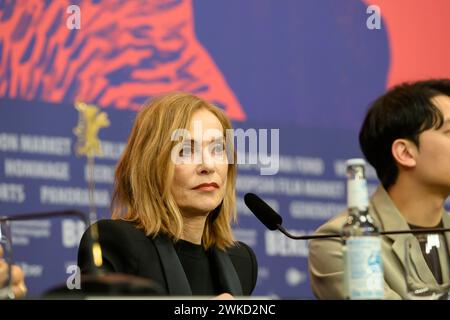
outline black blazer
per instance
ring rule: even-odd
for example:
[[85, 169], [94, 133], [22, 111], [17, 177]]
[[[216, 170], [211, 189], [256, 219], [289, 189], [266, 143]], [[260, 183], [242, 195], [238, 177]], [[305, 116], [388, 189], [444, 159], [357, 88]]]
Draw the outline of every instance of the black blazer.
[[[143, 230], [139, 229], [131, 222], [120, 220], [102, 220], [97, 222], [99, 233], [99, 240], [102, 250], [104, 269], [109, 272], [123, 273], [151, 279], [162, 287], [167, 295], [193, 295], [190, 286], [172, 242], [167, 236], [159, 235], [154, 238], [146, 236]], [[223, 291], [238, 296], [251, 294], [256, 284], [257, 274], [257, 263], [255, 255], [250, 247], [240, 242], [235, 246], [224, 251], [212, 247], [212, 262], [217, 271], [219, 283]], [[90, 253], [90, 230], [88, 229], [84, 234], [81, 240], [78, 253], [78, 264], [83, 275], [89, 273], [92, 259]]]

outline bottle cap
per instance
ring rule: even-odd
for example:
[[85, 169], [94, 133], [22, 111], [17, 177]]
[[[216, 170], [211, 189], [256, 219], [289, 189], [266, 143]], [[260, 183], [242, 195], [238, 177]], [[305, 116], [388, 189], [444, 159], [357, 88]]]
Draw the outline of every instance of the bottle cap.
[[364, 159], [360, 158], [351, 158], [353, 159], [348, 159], [346, 162], [346, 166], [357, 166], [355, 165], [365, 166], [366, 163]]

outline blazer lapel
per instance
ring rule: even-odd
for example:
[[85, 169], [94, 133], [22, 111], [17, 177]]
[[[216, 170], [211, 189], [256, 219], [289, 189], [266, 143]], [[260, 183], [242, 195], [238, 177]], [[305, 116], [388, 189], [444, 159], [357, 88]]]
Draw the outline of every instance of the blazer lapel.
[[171, 295], [192, 295], [192, 291], [183, 268], [174, 247], [172, 243], [168, 238], [164, 236], [158, 235], [153, 240], [159, 255], [165, 276], [169, 293]]
[[[405, 270], [407, 266], [405, 256], [406, 239], [411, 239], [413, 253], [411, 256], [411, 261], [413, 265], [413, 270], [415, 270], [415, 277], [426, 283], [438, 286], [437, 282], [427, 264], [421, 252], [420, 246], [418, 241], [413, 234], [397, 234], [393, 235], [387, 235], [385, 236], [393, 241], [392, 246], [393, 251]], [[385, 190], [381, 187], [379, 187], [374, 194], [372, 202], [376, 220], [384, 231], [395, 230], [406, 230], [410, 229], [409, 226], [394, 204]], [[444, 211], [443, 220], [444, 224], [450, 224], [450, 219]], [[450, 235], [447, 235], [447, 241], [450, 241]]]
[[[421, 282], [426, 283], [434, 287], [439, 286], [436, 280], [428, 266], [422, 253], [419, 242], [414, 235], [410, 234], [408, 235], [397, 235], [394, 243], [393, 244], [393, 250], [398, 258], [401, 262], [404, 268], [404, 270], [408, 270], [410, 273], [407, 281], [411, 283], [419, 283]], [[406, 261], [406, 242], [407, 238], [410, 242], [411, 248], [409, 251], [409, 261]]]
[[[445, 232], [446, 244], [447, 248], [446, 246], [447, 251], [445, 256], [441, 259], [441, 267], [443, 275], [443, 279], [444, 283], [448, 283], [450, 276], [450, 232]], [[443, 227], [446, 228], [450, 228], [450, 215], [448, 212], [444, 212], [443, 215]]]
[[[395, 230], [406, 230], [410, 228], [390, 198], [385, 189], [379, 186], [373, 196], [372, 202], [371, 203], [373, 207], [374, 217], [380, 228], [380, 230], [386, 231]], [[406, 266], [405, 261], [405, 243], [406, 239], [411, 238], [412, 234], [396, 234], [392, 235], [386, 235], [385, 237], [392, 241], [392, 249], [395, 255], [400, 262], [405, 270]]]
[[242, 296], [243, 292], [241, 284], [236, 271], [234, 267], [228, 254], [220, 249], [213, 247], [211, 250], [213, 260], [215, 265], [219, 280], [221, 288], [225, 291], [235, 296]]

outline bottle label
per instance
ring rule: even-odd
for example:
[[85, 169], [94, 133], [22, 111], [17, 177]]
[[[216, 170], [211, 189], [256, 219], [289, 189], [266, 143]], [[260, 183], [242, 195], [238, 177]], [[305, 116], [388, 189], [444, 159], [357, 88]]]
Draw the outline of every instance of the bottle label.
[[345, 268], [348, 293], [350, 299], [384, 299], [384, 286], [383, 269], [381, 255], [381, 238], [373, 236], [363, 236], [361, 237], [351, 237], [346, 241]]
[[347, 191], [347, 204], [349, 208], [358, 208], [363, 210], [367, 208], [369, 204], [368, 194], [367, 181], [364, 179], [356, 179], [352, 180], [348, 180], [347, 185], [348, 190]]

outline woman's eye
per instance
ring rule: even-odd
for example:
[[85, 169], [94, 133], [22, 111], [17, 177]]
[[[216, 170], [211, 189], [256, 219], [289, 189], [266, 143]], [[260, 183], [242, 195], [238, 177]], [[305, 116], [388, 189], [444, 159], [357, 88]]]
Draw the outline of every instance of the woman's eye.
[[224, 148], [223, 144], [217, 144], [213, 146], [212, 151], [215, 154], [222, 154], [224, 152]]
[[189, 146], [185, 146], [179, 151], [179, 155], [182, 157], [186, 157], [191, 156], [192, 152], [192, 148]]

